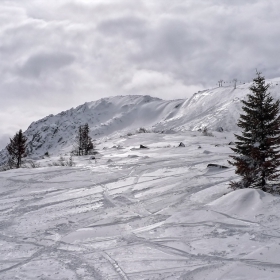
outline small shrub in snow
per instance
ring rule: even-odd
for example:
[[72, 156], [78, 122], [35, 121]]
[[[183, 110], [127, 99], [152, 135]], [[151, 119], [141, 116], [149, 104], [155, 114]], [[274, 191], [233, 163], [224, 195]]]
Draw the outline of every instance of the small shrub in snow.
[[150, 131], [142, 127], [140, 127], [137, 131], [137, 133], [149, 133]]
[[5, 165], [1, 165], [0, 168], [0, 172], [7, 171], [13, 169], [13, 167], [7, 164], [3, 164]]
[[26, 160], [22, 166], [22, 167], [27, 168], [37, 168], [41, 167], [40, 164], [41, 163], [38, 163], [32, 160]]
[[51, 167], [52, 166], [63, 166], [74, 167], [76, 165], [74, 161], [73, 160], [72, 156], [71, 155], [67, 161], [64, 157], [61, 156], [59, 160], [57, 162], [53, 162], [47, 165]]
[[66, 159], [62, 156], [60, 156], [59, 160], [60, 162], [64, 162], [65, 160]]
[[203, 131], [201, 131], [203, 136], [208, 136], [213, 137], [214, 136], [212, 132], [209, 131], [207, 127], [206, 127], [201, 130]]
[[[21, 168], [37, 168], [41, 167], [40, 163], [38, 163], [30, 159], [28, 160], [26, 160], [22, 161], [21, 166]], [[5, 171], [12, 170], [10, 169], [15, 169], [16, 167], [13, 161], [8, 161], [7, 163], [1, 166], [0, 167], [0, 172]]]

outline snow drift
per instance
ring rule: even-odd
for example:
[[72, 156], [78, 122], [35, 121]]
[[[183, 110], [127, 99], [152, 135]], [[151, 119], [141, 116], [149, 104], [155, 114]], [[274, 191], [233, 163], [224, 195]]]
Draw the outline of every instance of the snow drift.
[[253, 216], [262, 211], [263, 211], [264, 205], [268, 205], [276, 199], [273, 195], [266, 193], [260, 190], [252, 189], [240, 189], [225, 195], [208, 204], [213, 207], [212, 208], [217, 210], [222, 211], [231, 215], [242, 216]]

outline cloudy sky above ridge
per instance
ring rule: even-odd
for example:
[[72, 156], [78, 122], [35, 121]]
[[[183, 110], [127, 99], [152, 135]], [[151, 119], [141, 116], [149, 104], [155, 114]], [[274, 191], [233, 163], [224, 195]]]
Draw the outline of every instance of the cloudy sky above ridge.
[[157, 0], [47, 0], [1, 0], [0, 5], [0, 124], [0, 148], [4, 147], [9, 137], [21, 128], [25, 130], [31, 122], [50, 114], [55, 114], [88, 101], [95, 100], [105, 96], [135, 94], [147, 94], [165, 99], [186, 98], [198, 90], [216, 86], [218, 79], [231, 80], [235, 78], [244, 81], [250, 81], [257, 67], [268, 78], [280, 77], [280, 57], [279, 53], [280, 29], [280, 1], [274, 0]]

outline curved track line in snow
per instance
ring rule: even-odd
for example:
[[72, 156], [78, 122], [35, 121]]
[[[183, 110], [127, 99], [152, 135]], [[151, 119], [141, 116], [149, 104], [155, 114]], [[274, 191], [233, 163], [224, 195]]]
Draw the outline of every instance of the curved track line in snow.
[[129, 280], [128, 276], [127, 275], [122, 269], [117, 262], [118, 261], [116, 261], [104, 251], [103, 253], [102, 253], [104, 257], [108, 260], [113, 267], [115, 271], [116, 271], [122, 280]]
[[256, 224], [259, 225], [259, 223], [257, 222], [249, 221], [251, 220], [241, 219], [237, 218], [224, 213], [219, 212], [214, 210], [209, 210], [215, 213], [219, 214], [228, 218], [239, 221], [246, 223], [252, 224]]

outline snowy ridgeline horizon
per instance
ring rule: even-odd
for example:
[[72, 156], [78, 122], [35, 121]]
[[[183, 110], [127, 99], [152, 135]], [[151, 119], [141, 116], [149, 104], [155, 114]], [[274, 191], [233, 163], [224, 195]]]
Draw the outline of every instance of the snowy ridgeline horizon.
[[[118, 96], [103, 98], [99, 100], [85, 103], [77, 107], [62, 112], [56, 115], [50, 115], [32, 123], [24, 133], [28, 140], [28, 146], [29, 156], [34, 157], [39, 157], [43, 155], [47, 152], [54, 155], [70, 153], [79, 126], [88, 122], [92, 138], [101, 141], [116, 134], [120, 136], [128, 133], [133, 134], [140, 128], [146, 129], [147, 131], [169, 133], [183, 131], [195, 131], [206, 127], [213, 131], [238, 131], [239, 129], [236, 124], [242, 110], [241, 100], [243, 100], [249, 92], [249, 87], [251, 83], [237, 85], [236, 89], [232, 86], [226, 86], [200, 91], [189, 98], [185, 100], [181, 99], [177, 100], [163, 100], [159, 98], [143, 95]], [[278, 85], [278, 79], [271, 79], [266, 82], [271, 83], [270, 92], [275, 99], [280, 99], [280, 82]], [[0, 153], [0, 162], [6, 158], [6, 154], [4, 150]]]

